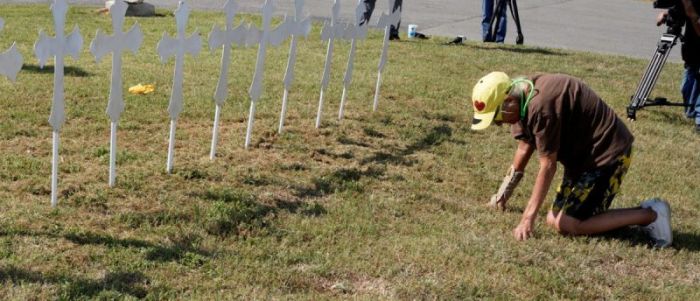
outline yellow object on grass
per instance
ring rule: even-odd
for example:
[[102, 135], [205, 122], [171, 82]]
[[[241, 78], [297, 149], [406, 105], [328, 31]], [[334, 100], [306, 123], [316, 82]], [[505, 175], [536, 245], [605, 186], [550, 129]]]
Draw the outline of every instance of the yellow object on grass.
[[143, 85], [144, 84], [140, 84], [130, 87], [128, 91], [133, 94], [149, 94], [155, 91], [155, 86], [151, 84]]

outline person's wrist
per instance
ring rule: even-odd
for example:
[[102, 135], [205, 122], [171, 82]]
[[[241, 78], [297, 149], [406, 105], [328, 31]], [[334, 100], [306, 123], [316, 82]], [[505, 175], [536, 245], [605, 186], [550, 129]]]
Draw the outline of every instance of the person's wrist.
[[534, 221], [536, 216], [533, 214], [524, 213], [521, 219], [521, 224], [534, 224]]

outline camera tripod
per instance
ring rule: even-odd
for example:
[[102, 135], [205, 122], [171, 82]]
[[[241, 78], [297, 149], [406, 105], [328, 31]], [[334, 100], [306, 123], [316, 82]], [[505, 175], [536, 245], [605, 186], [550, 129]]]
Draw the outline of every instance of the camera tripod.
[[514, 21], [517, 29], [517, 33], [516, 44], [522, 45], [524, 41], [524, 37], [522, 32], [516, 0], [498, 0], [498, 2], [496, 3], [494, 11], [489, 22], [489, 35], [490, 39], [485, 42], [494, 42], [496, 34], [500, 28], [499, 27], [499, 22], [495, 22], [499, 15], [500, 16], [505, 13], [506, 6], [510, 7], [511, 14]]
[[634, 95], [631, 98], [631, 102], [627, 109], [627, 117], [632, 120], [636, 120], [636, 111], [648, 106], [687, 106], [682, 103], [675, 103], [669, 102], [666, 98], [660, 97], [653, 99], [648, 98], [655, 85], [661, 71], [672, 49], [682, 37], [680, 33], [680, 29], [674, 26], [670, 26], [666, 33], [662, 35], [655, 51], [646, 69]]

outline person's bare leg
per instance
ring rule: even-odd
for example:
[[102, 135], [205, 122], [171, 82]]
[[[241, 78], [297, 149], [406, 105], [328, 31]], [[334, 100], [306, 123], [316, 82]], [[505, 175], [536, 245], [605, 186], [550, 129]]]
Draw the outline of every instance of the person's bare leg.
[[626, 226], [631, 225], [647, 225], [656, 220], [656, 214], [653, 210], [646, 208], [628, 208], [626, 209], [613, 209], [597, 215], [582, 221], [573, 217], [567, 215], [560, 212], [549, 212], [547, 218], [547, 223], [554, 227], [558, 231], [563, 234], [576, 235], [591, 235], [606, 232]]

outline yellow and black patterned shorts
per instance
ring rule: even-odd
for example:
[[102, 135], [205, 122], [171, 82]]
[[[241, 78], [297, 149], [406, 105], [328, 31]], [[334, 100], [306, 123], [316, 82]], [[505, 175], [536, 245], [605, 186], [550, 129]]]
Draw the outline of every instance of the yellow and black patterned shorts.
[[632, 147], [631, 147], [609, 165], [582, 174], [575, 178], [571, 178], [564, 176], [562, 183], [557, 191], [556, 197], [552, 205], [552, 211], [562, 211], [567, 215], [576, 218], [580, 220], [584, 220], [607, 210], [610, 206], [612, 201], [620, 189], [624, 176], [628, 170], [631, 162]]

